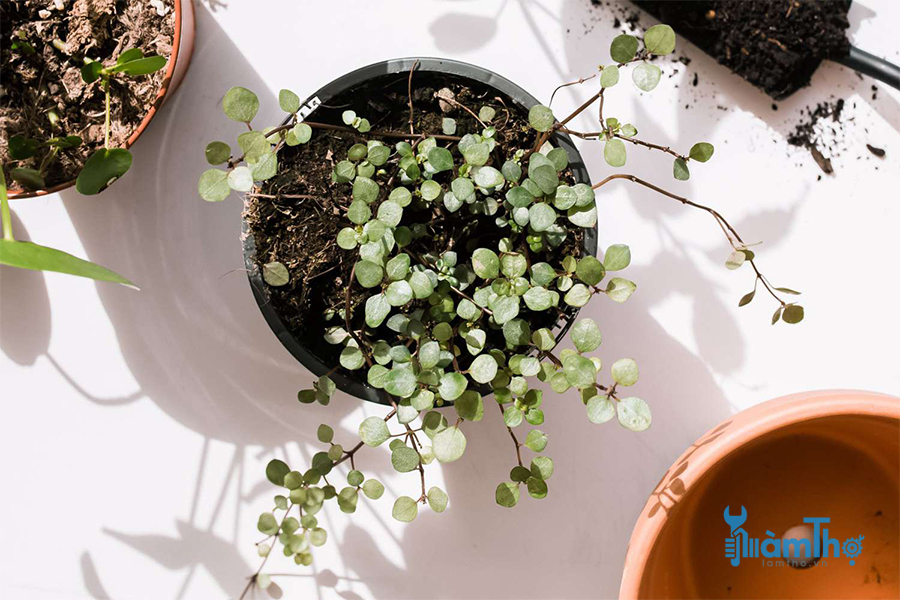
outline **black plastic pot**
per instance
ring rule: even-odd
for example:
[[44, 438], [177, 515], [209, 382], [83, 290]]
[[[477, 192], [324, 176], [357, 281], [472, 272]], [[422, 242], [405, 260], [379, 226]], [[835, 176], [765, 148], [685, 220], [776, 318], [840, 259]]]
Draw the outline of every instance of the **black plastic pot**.
[[[359, 69], [345, 75], [324, 86], [306, 100], [300, 113], [305, 118], [315, 122], [316, 109], [321, 105], [328, 105], [331, 99], [347, 91], [381, 79], [388, 85], [400, 78], [407, 78], [410, 70], [418, 59], [416, 73], [437, 73], [461, 80], [490, 86], [526, 111], [540, 102], [510, 80], [486, 69], [454, 60], [430, 58], [404, 58], [380, 62]], [[266, 321], [288, 351], [302, 364], [316, 375], [321, 376], [331, 371], [334, 365], [326, 365], [295, 338], [278, 316], [267, 296], [267, 289], [257, 265], [255, 243], [245, 221], [243, 225], [243, 240], [245, 263], [254, 296]], [[384, 392], [366, 384], [365, 370], [356, 371], [362, 375], [360, 379], [350, 376], [342, 369], [329, 375], [340, 390], [364, 400], [387, 405]], [[576, 182], [590, 184], [590, 180], [582, 159], [568, 135], [557, 133], [550, 138], [553, 144], [566, 150]], [[583, 250], [591, 256], [597, 253], [597, 226], [585, 231]], [[558, 325], [557, 341], [563, 338], [574, 319], [575, 310], [571, 318]]]

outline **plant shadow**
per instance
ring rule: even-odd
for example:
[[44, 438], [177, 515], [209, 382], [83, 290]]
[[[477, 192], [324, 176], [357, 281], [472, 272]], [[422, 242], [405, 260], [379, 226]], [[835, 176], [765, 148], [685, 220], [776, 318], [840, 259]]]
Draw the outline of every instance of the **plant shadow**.
[[[577, 395], [547, 396], [549, 452], [556, 464], [548, 498], [538, 502], [524, 495], [519, 506], [509, 511], [493, 504], [494, 487], [507, 478], [516, 456], [491, 398], [486, 398], [486, 422], [468, 427], [469, 450], [460, 463], [439, 470], [453, 508], [441, 516], [424, 513], [397, 536], [388, 524], [366, 530], [350, 525], [339, 542], [341, 560], [373, 596], [406, 598], [455, 597], [615, 597], [630, 530], [654, 484], [683, 448], [732, 411], [713, 375], [733, 373], [745, 360], [743, 341], [732, 321], [735, 312], [716, 298], [703, 271], [687, 254], [653, 256], [624, 275], [639, 281], [639, 292], [623, 308], [599, 300], [582, 313], [599, 321], [606, 339], [602, 353], [607, 363], [622, 356], [633, 356], [645, 374], [635, 393], [649, 399], [656, 424], [643, 434], [629, 433], [614, 423], [590, 425]], [[261, 446], [263, 456], [294, 441], [311, 441], [318, 422], [340, 420], [359, 405], [342, 395], [328, 407], [296, 407], [295, 392], [313, 380], [286, 352], [264, 322], [247, 287], [240, 244], [240, 205], [233, 197], [224, 206], [205, 204], [195, 196], [195, 180], [205, 168], [198, 132], [209, 139], [234, 137], [241, 129], [223, 120], [216, 108], [226, 87], [240, 84], [265, 93], [263, 113], [276, 107], [269, 89], [205, 9], [197, 13], [198, 41], [191, 74], [136, 147], [133, 172], [91, 202], [70, 191], [62, 199], [92, 261], [117, 256], [121, 271], [143, 287], [139, 295], [115, 295], [98, 285], [98, 294], [116, 330], [122, 354], [146, 398], [205, 439], [194, 504], [211, 439], [234, 444], [235, 460], [226, 478], [239, 477], [250, 446]], [[225, 594], [234, 594], [251, 568], [232, 543], [197, 525], [194, 508], [188, 521], [176, 521], [178, 536], [105, 532], [169, 569], [188, 571], [178, 597], [184, 597], [195, 569], [205, 567]], [[695, 300], [693, 331], [701, 348], [700, 357], [662, 328], [650, 311], [677, 292]], [[581, 53], [573, 40], [567, 40], [565, 59], [554, 59], [562, 80], [593, 72], [595, 55]], [[667, 218], [677, 210], [633, 192], [639, 213], [664, 232]], [[358, 595], [344, 586], [349, 577], [313, 570], [315, 582], [348, 599]], [[436, 40], [451, 39], [460, 22], [456, 17], [437, 19], [429, 27]], [[468, 576], [443, 578], [439, 587], [433, 583], [435, 563], [465, 568]], [[273, 489], [263, 481], [237, 493], [238, 506]], [[535, 580], [532, 567], [552, 553], [554, 576]], [[382, 451], [365, 470], [379, 477], [392, 471]], [[103, 589], [89, 556], [81, 567], [99, 598]], [[483, 22], [467, 44], [475, 49], [497, 29]], [[585, 153], [586, 163], [594, 174], [605, 172], [597, 153]], [[386, 540], [394, 542], [402, 559], [389, 560], [381, 550]], [[565, 3], [560, 28], [582, 14]], [[761, 217], [784, 229], [791, 213]], [[373, 507], [379, 520], [390, 512], [384, 500]], [[659, 132], [648, 115], [643, 115], [649, 135]], [[250, 527], [239, 509], [235, 527]], [[231, 492], [227, 481], [221, 488], [220, 505]], [[609, 240], [601, 227], [603, 246], [624, 240]], [[613, 30], [600, 46], [607, 49]], [[526, 0], [532, 12], [542, 7]], [[465, 52], [458, 45], [447, 52]]]
[[[52, 324], [51, 308], [46, 279], [43, 272], [5, 266], [0, 266], [0, 330], [0, 348], [12, 361], [21, 366], [32, 366], [39, 357], [47, 354], [50, 344]], [[31, 241], [24, 225], [14, 211], [14, 205], [11, 214], [12, 229], [18, 241]]]
[[[270, 484], [244, 485], [245, 463], [288, 454], [288, 446], [314, 440], [316, 425], [326, 420], [336, 422], [359, 407], [359, 402], [338, 394], [329, 407], [298, 407], [296, 392], [312, 383], [314, 377], [299, 365], [279, 343], [258, 311], [244, 270], [240, 234], [242, 203], [235, 195], [217, 206], [202, 201], [196, 193], [196, 178], [208, 167], [202, 153], [206, 140], [235, 138], [242, 128], [221, 116], [221, 98], [230, 86], [241, 84], [261, 95], [260, 121], [276, 118], [276, 97], [209, 12], [227, 6], [215, 0], [207, 5], [196, 4], [197, 41], [190, 73], [132, 150], [135, 158], [131, 171], [97, 198], [86, 198], [71, 190], [61, 193], [62, 201], [90, 260], [103, 264], [113, 263], [140, 286], [141, 291], [125, 295], [109, 284], [97, 284], [98, 296], [115, 331], [121, 354], [140, 389], [120, 399], [95, 398], [68, 379], [76, 393], [88, 401], [102, 406], [145, 398], [204, 439], [189, 521], [175, 521], [176, 535], [104, 529], [107, 534], [170, 570], [186, 572], [182, 586], [173, 596], [180, 598], [188, 593], [193, 575], [202, 567], [213, 579], [226, 597], [236, 595], [253, 569], [242, 557], [235, 540], [253, 537], [252, 521], [243, 518], [247, 504], [273, 489]], [[198, 525], [198, 504], [211, 441], [234, 445], [234, 461], [225, 473], [212, 473], [219, 495], [209, 527]], [[3, 350], [20, 363], [46, 351], [48, 332], [15, 329], [9, 336], [4, 323]], [[31, 278], [14, 295], [15, 302], [43, 308], [48, 317], [36, 322], [49, 324], [49, 304], [40, 274]], [[80, 564], [87, 589], [98, 598], [106, 595], [98, 573], [103, 571], [104, 557], [85, 553]], [[224, 504], [236, 507], [234, 539], [229, 540], [212, 532]], [[4, 282], [18, 276], [4, 268]]]

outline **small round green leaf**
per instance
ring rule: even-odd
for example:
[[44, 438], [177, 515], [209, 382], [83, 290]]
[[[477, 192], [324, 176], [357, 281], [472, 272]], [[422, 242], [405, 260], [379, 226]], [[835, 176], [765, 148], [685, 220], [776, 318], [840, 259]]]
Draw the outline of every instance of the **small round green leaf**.
[[225, 95], [223, 99], [223, 110], [227, 117], [235, 121], [249, 123], [257, 114], [259, 107], [259, 100], [255, 93], [245, 88], [239, 87], [232, 87]]
[[408, 523], [412, 521], [416, 518], [418, 510], [418, 505], [413, 499], [407, 496], [401, 496], [396, 499], [392, 509], [392, 514], [393, 518], [399, 521]]
[[627, 245], [618, 244], [609, 246], [605, 254], [603, 264], [607, 271], [615, 271], [624, 269], [630, 264], [631, 256], [630, 248]]
[[619, 80], [619, 68], [615, 65], [604, 66], [601, 72], [600, 83], [603, 88], [615, 86]]
[[441, 489], [436, 486], [432, 486], [427, 493], [427, 500], [430, 507], [437, 513], [442, 513], [447, 507], [449, 498], [447, 494]]
[[802, 321], [804, 317], [804, 310], [802, 306], [794, 304], [790, 304], [785, 308], [782, 314], [782, 320], [787, 323], [792, 324], [796, 324]]
[[531, 463], [531, 472], [533, 476], [544, 481], [545, 481], [551, 477], [554, 471], [553, 460], [545, 456], [538, 456], [533, 459]]
[[434, 147], [428, 153], [427, 158], [429, 163], [436, 172], [440, 172], [450, 170], [453, 168], [453, 160], [451, 152], [448, 149], [439, 147]]
[[355, 200], [360, 200], [369, 205], [377, 199], [380, 190], [378, 183], [367, 177], [357, 177], [355, 180], [353, 185], [352, 196]]
[[553, 294], [545, 288], [540, 286], [536, 286], [529, 289], [523, 296], [526, 306], [533, 311], [544, 311], [549, 309], [553, 304]]
[[589, 285], [595, 286], [605, 277], [605, 267], [598, 259], [592, 256], [586, 256], [577, 262], [576, 275], [580, 280]]
[[644, 43], [648, 52], [657, 55], [665, 55], [673, 52], [676, 44], [676, 38], [674, 30], [668, 25], [662, 24], [658, 24], [647, 30], [644, 35]]
[[129, 170], [133, 160], [132, 154], [127, 150], [120, 148], [101, 148], [93, 153], [85, 163], [76, 180], [76, 188], [79, 193], [86, 195], [91, 195], [99, 193]]
[[557, 215], [556, 211], [548, 204], [541, 202], [532, 205], [529, 209], [529, 222], [532, 229], [536, 232], [541, 232], [545, 231], [556, 222]]
[[713, 156], [714, 150], [713, 145], [705, 142], [699, 142], [692, 146], [689, 153], [690, 158], [699, 162], [706, 162]]
[[632, 359], [628, 358], [624, 358], [616, 361], [611, 368], [611, 374], [614, 381], [620, 385], [625, 386], [630, 386], [635, 384], [638, 379], [638, 367], [636, 362]]
[[564, 296], [564, 300], [566, 304], [579, 308], [585, 306], [591, 298], [591, 291], [584, 284], [578, 283], [573, 286]]
[[596, 372], [594, 364], [591, 360], [577, 354], [571, 354], [562, 358], [563, 368], [563, 372], [568, 382], [572, 387], [585, 388], [593, 386], [595, 383]]
[[442, 398], [452, 401], [459, 397], [466, 389], [468, 383], [465, 377], [458, 373], [446, 373], [441, 377], [438, 390]]
[[210, 143], [206, 146], [205, 153], [206, 158], [209, 164], [214, 165], [218, 165], [227, 162], [231, 155], [231, 150], [229, 145], [223, 142], [215, 141]]
[[433, 449], [435, 457], [442, 463], [451, 462], [460, 458], [463, 454], [466, 447], [467, 441], [461, 430], [454, 426], [446, 428], [435, 435], [433, 439]]
[[284, 485], [284, 477], [291, 471], [287, 464], [282, 461], [277, 459], [273, 459], [267, 464], [266, 471], [266, 475], [268, 480], [275, 485], [280, 486]]
[[358, 282], [365, 288], [371, 288], [380, 285], [384, 275], [381, 265], [367, 260], [362, 260], [357, 263], [355, 269], [355, 275]]
[[597, 349], [600, 345], [602, 341], [602, 336], [599, 327], [593, 319], [589, 318], [585, 318], [576, 322], [572, 328], [571, 332], [571, 336], [574, 346], [581, 352], [591, 352]]
[[637, 432], [646, 430], [651, 425], [651, 413], [648, 405], [642, 399], [635, 397], [628, 397], [620, 400], [617, 405], [617, 413], [618, 419], [621, 425], [630, 430]]
[[285, 285], [289, 282], [290, 278], [288, 270], [282, 263], [276, 261], [265, 264], [262, 268], [262, 273], [264, 281], [268, 284], [274, 287], [277, 287]]
[[530, 477], [526, 482], [526, 486], [530, 496], [536, 499], [542, 499], [546, 497], [548, 493], [548, 487], [545, 481], [536, 477]]
[[405, 445], [399, 444], [393, 450], [391, 456], [391, 462], [394, 469], [398, 472], [403, 473], [410, 472], [418, 468], [419, 462], [419, 456], [416, 450]]
[[391, 305], [397, 307], [405, 305], [413, 299], [413, 291], [409, 283], [404, 280], [392, 282], [388, 287], [385, 293], [388, 301]]
[[613, 60], [618, 63], [625, 63], [630, 61], [635, 57], [639, 44], [638, 40], [633, 36], [625, 34], [621, 34], [614, 38], [610, 47], [610, 54]]
[[607, 163], [613, 167], [623, 167], [626, 163], [627, 155], [624, 143], [618, 139], [611, 139], [604, 144], [604, 157]]
[[412, 370], [408, 368], [398, 368], [394, 367], [387, 375], [384, 381], [384, 389], [391, 394], [403, 398], [411, 397], [415, 392], [417, 388], [417, 382], [416, 377]]
[[360, 425], [359, 430], [359, 435], [361, 439], [366, 445], [374, 447], [379, 446], [390, 438], [390, 432], [387, 425], [383, 419], [374, 416], [366, 418]]
[[490, 189], [501, 185], [506, 181], [500, 171], [490, 166], [480, 166], [474, 174], [474, 181], [477, 186]]
[[532, 334], [532, 342], [541, 350], [552, 350], [556, 344], [555, 338], [550, 330], [546, 328], [540, 328]]
[[285, 89], [281, 89], [279, 92], [279, 105], [282, 110], [289, 113], [294, 113], [298, 111], [300, 107], [300, 98], [292, 91]]
[[520, 495], [518, 485], [511, 482], [504, 482], [499, 484], [495, 492], [495, 500], [498, 505], [509, 508], [514, 507], [518, 502]]
[[473, 252], [472, 259], [472, 265], [476, 275], [484, 279], [494, 279], [498, 277], [499, 273], [500, 261], [498, 255], [491, 250], [484, 248], [478, 248]]
[[367, 298], [365, 305], [365, 321], [368, 326], [374, 328], [380, 326], [390, 312], [391, 305], [384, 294], [377, 294]]
[[369, 499], [376, 500], [382, 496], [384, 492], [384, 486], [378, 480], [372, 479], [367, 479], [362, 485], [362, 491]]
[[228, 175], [228, 185], [234, 190], [240, 192], [247, 192], [252, 189], [253, 181], [252, 173], [249, 167], [245, 166], [238, 166], [231, 171]]
[[428, 201], [432, 201], [438, 198], [442, 192], [442, 188], [440, 184], [432, 180], [425, 180], [420, 187], [420, 192], [424, 200]]
[[228, 181], [228, 172], [218, 169], [209, 169], [201, 175], [198, 186], [199, 195], [205, 200], [211, 202], [218, 202], [227, 198], [231, 191]]
[[268, 535], [273, 535], [278, 532], [279, 528], [278, 522], [272, 513], [262, 513], [258, 520], [258, 530], [262, 533]]
[[655, 65], [648, 63], [641, 63], [635, 67], [632, 73], [632, 79], [635, 85], [643, 91], [648, 92], [652, 91], [658, 84], [661, 78], [661, 69]]
[[687, 163], [681, 158], [676, 158], [673, 163], [673, 175], [676, 180], [685, 181], [689, 179], [690, 175], [689, 169]]
[[542, 452], [546, 448], [548, 439], [546, 434], [539, 430], [535, 429], [528, 432], [525, 442], [526, 446], [535, 452]]
[[545, 106], [540, 105], [536, 105], [530, 109], [528, 117], [529, 124], [538, 131], [543, 132], [549, 131], [553, 126], [555, 119], [551, 109]]
[[471, 376], [477, 382], [485, 384], [490, 382], [496, 377], [498, 366], [494, 357], [489, 354], [481, 354], [475, 358], [470, 367]]
[[597, 395], [589, 399], [586, 406], [587, 415], [590, 422], [597, 424], [601, 424], [606, 422], [613, 418], [616, 413], [616, 408], [612, 400], [604, 396]]
[[624, 302], [633, 294], [636, 289], [636, 284], [628, 280], [621, 278], [612, 278], [607, 286], [606, 293], [609, 298], [614, 301], [620, 303]]
[[346, 346], [341, 352], [339, 359], [341, 365], [349, 370], [355, 370], [361, 368], [364, 363], [364, 356], [358, 347], [352, 346]]

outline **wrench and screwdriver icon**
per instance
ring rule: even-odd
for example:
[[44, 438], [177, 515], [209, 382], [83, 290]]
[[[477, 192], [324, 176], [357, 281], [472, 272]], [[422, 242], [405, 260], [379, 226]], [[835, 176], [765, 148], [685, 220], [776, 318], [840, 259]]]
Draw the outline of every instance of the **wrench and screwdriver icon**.
[[[731, 529], [731, 537], [725, 539], [725, 554], [726, 558], [730, 558], [732, 566], [738, 566], [740, 562], [742, 546], [746, 550], [748, 534], [741, 526], [747, 520], [747, 509], [742, 505], [740, 515], [730, 515], [730, 506], [726, 506], [724, 513], [724, 519]], [[743, 537], [743, 544], [739, 543]]]

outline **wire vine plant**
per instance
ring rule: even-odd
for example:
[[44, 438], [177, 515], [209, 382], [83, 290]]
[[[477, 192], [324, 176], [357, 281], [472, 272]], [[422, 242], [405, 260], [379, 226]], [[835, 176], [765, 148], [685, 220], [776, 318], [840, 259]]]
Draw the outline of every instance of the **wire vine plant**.
[[[320, 424], [316, 437], [327, 448], [315, 454], [306, 470], [295, 470], [277, 458], [268, 463], [265, 476], [282, 490], [273, 498], [273, 508], [258, 517], [260, 566], [249, 578], [241, 598], [257, 586], [278, 595], [278, 587], [263, 570], [276, 545], [300, 566], [313, 562], [312, 548], [326, 543], [327, 533], [315, 516], [330, 499], [345, 513], [354, 513], [361, 496], [377, 501], [384, 493], [384, 485], [357, 468], [360, 450], [389, 444], [393, 469], [416, 476], [418, 491], [395, 499], [391, 515], [401, 522], [412, 522], [425, 504], [438, 514], [448, 507], [448, 494], [426, 482], [426, 467], [435, 460], [446, 464], [460, 459], [467, 446], [464, 430], [493, 405], [500, 412], [514, 451], [511, 471], [494, 489], [497, 505], [515, 507], [524, 491], [534, 499], [545, 499], [555, 464], [545, 453], [549, 437], [538, 428], [544, 421], [543, 390], [533, 384], [537, 379], [559, 395], [573, 389], [584, 405], [588, 420], [598, 424], [613, 420], [638, 433], [651, 425], [649, 404], [626, 391], [639, 381], [636, 361], [622, 357], [611, 364], [607, 381], [599, 380], [604, 364], [595, 353], [603, 341], [598, 323], [588, 317], [575, 321], [569, 332], [574, 348], [557, 352], [553, 324], [599, 295], [623, 303], [636, 291], [636, 283], [615, 274], [629, 266], [632, 252], [624, 243], [607, 247], [602, 259], [572, 251], [575, 233], [597, 225], [596, 191], [617, 180], [628, 180], [711, 216], [732, 246], [725, 265], [732, 270], [749, 263], [754, 274], [754, 290], [740, 300], [741, 307], [752, 301], [759, 283], [778, 305], [772, 322], [798, 323], [803, 317], [802, 307], [783, 298], [797, 292], [773, 286], [757, 267], [755, 254], [720, 212], [629, 174], [612, 174], [593, 186], [571, 180], [566, 151], [549, 143], [556, 131], [602, 144], [605, 161], [614, 168], [625, 166], [629, 143], [671, 155], [673, 178], [688, 180], [692, 163], [706, 163], [714, 153], [713, 145], [699, 141], [685, 153], [640, 139], [635, 126], [604, 115], [605, 96], [628, 67], [637, 88], [649, 92], [657, 86], [662, 71], [646, 59], [675, 51], [675, 34], [669, 26], [658, 25], [647, 30], [642, 45], [634, 36], [620, 35], [611, 44], [612, 63], [599, 68], [599, 90], [564, 119], [557, 120], [549, 106], [535, 105], [526, 116], [535, 141], [524, 148], [505, 143], [503, 106], [467, 106], [440, 90], [435, 96], [472, 116], [480, 131], [458, 136], [455, 119], [443, 117], [440, 134], [416, 131], [413, 104], [414, 68], [409, 71], [409, 131], [380, 131], [350, 109], [342, 114], [343, 125], [301, 121], [299, 96], [286, 89], [279, 93], [279, 106], [290, 115], [284, 124], [257, 131], [250, 124], [259, 109], [259, 97], [243, 87], [231, 88], [223, 99], [224, 114], [249, 128], [237, 138], [241, 154], [235, 156], [228, 144], [216, 140], [205, 148], [211, 168], [200, 176], [199, 193], [207, 201], [223, 201], [233, 190], [267, 200], [258, 186], [278, 173], [280, 149], [310, 142], [315, 130], [355, 133], [362, 139], [334, 164], [331, 183], [345, 196], [336, 242], [354, 261], [342, 308], [327, 310], [325, 341], [341, 348], [337, 368], [356, 373], [381, 392], [389, 413], [364, 419], [349, 446], [336, 442], [332, 427]], [[328, 404], [337, 387], [327, 374], [297, 395], [300, 402]], [[260, 265], [264, 281], [275, 288], [289, 283], [291, 272], [278, 261]], [[429, 229], [438, 221], [458, 219], [460, 233], [439, 249]], [[496, 234], [489, 243], [464, 242], [468, 224], [487, 221]], [[590, 108], [598, 111], [597, 131], [575, 131], [569, 123]], [[366, 290], [365, 302], [352, 302], [351, 290]], [[584, 84], [598, 74], [559, 86]], [[452, 402], [454, 413], [434, 410]], [[336, 468], [343, 464], [350, 468], [341, 476]]]

